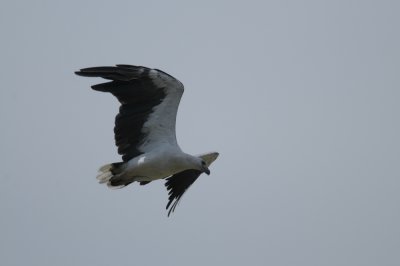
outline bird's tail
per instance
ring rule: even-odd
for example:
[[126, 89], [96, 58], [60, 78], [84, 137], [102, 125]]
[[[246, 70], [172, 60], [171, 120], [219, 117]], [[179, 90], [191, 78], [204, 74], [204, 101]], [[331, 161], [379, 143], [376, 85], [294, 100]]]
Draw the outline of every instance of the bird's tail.
[[125, 167], [125, 163], [123, 162], [117, 162], [115, 163], [107, 164], [102, 166], [99, 170], [97, 177], [96, 177], [100, 184], [107, 183], [107, 186], [114, 189], [121, 188], [128, 185], [134, 181], [128, 180], [127, 180], [120, 174], [122, 174]]

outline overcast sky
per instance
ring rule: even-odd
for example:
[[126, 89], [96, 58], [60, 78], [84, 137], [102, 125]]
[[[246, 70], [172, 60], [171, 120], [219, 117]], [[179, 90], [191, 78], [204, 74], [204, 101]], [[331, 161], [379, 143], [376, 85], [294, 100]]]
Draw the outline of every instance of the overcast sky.
[[[400, 35], [399, 1], [196, 1], [3, 1], [0, 5], [0, 79], [0, 160], [0, 265], [94, 265], [98, 266], [121, 265], [239, 265], [312, 266], [400, 265], [400, 121]], [[162, 180], [145, 186], [131, 185], [121, 190], [111, 190], [95, 181], [97, 170], [102, 164], [119, 161], [113, 138], [113, 124], [119, 105], [111, 95], [92, 91], [89, 86], [102, 80], [78, 77], [72, 73], [81, 68], [120, 63], [142, 65], [161, 69], [184, 82], [185, 90], [178, 113], [177, 136], [182, 150], [194, 154], [217, 150], [221, 155], [212, 166], [210, 176], [202, 175], [185, 195], [173, 215], [167, 219], [167, 194]]]

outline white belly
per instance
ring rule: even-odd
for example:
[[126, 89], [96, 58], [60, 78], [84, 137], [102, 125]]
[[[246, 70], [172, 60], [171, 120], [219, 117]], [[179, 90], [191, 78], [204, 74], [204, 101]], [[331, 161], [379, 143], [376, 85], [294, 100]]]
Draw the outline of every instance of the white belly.
[[129, 161], [124, 176], [130, 177], [134, 178], [134, 181], [151, 181], [159, 179], [165, 178], [172, 175], [187, 169], [186, 164], [181, 152], [178, 153], [169, 151], [158, 151], [156, 152], [150, 153], [139, 156]]

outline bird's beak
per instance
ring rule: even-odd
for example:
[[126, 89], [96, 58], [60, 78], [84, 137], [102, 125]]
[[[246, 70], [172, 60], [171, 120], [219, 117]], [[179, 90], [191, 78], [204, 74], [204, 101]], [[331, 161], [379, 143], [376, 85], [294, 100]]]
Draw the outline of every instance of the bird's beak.
[[206, 166], [203, 171], [205, 173], [208, 175], [210, 175], [210, 171]]

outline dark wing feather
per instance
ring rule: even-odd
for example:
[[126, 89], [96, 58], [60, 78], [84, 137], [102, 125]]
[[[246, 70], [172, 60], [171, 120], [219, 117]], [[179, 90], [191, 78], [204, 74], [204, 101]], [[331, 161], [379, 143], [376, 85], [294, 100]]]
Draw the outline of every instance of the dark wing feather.
[[149, 76], [149, 68], [139, 66], [123, 65], [118, 65], [115, 67], [95, 67], [82, 69], [76, 72], [77, 75], [88, 77], [101, 77], [112, 81], [92, 86], [92, 89], [99, 91], [112, 93], [118, 99], [121, 104], [118, 114], [115, 119], [115, 125], [114, 129], [115, 137], [115, 142], [118, 148], [118, 153], [122, 155], [123, 161], [127, 161], [143, 153], [139, 147], [145, 137], [142, 128], [148, 117], [153, 111], [155, 106], [159, 105], [166, 96], [165, 88], [159, 87], [154, 84]]
[[179, 201], [185, 192], [196, 180], [202, 173], [200, 170], [189, 169], [176, 174], [166, 178], [167, 182], [164, 184], [169, 192], [169, 201], [166, 207], [166, 209], [170, 208], [168, 212], [168, 216], [174, 211]]

